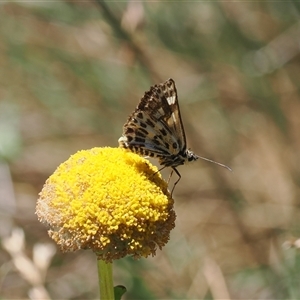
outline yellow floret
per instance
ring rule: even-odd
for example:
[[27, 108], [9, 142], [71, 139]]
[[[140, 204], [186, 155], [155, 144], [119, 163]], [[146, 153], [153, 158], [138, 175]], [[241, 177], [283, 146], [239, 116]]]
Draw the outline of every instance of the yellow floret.
[[97, 253], [99, 259], [109, 261], [128, 255], [132, 255], [137, 258], [142, 256], [155, 255], [157, 246], [160, 248], [166, 244], [169, 238], [170, 230], [174, 228], [175, 214], [173, 207], [173, 201], [167, 188], [167, 184], [162, 178], [156, 167], [152, 166], [149, 161], [135, 154], [119, 148], [94, 148], [89, 150], [79, 151], [59, 166], [46, 182], [41, 192], [37, 204], [36, 212], [40, 221], [46, 223], [50, 226], [49, 234], [58, 244], [63, 251], [74, 251], [78, 249], [91, 249]]

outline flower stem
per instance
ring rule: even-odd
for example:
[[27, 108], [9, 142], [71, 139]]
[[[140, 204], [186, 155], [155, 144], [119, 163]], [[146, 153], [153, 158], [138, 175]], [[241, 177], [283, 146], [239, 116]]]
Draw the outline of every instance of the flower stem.
[[114, 300], [114, 292], [112, 274], [112, 263], [107, 263], [102, 260], [97, 260], [98, 269], [98, 273], [100, 292], [100, 299], [103, 300]]

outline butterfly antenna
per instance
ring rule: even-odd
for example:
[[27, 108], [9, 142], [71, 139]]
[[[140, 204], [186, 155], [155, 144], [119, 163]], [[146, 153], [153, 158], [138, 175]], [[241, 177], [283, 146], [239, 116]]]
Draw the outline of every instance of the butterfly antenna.
[[229, 167], [225, 165], [215, 161], [209, 159], [204, 157], [198, 156], [198, 158], [199, 158], [206, 161], [216, 164], [229, 170], [230, 171], [231, 171], [233, 170]]

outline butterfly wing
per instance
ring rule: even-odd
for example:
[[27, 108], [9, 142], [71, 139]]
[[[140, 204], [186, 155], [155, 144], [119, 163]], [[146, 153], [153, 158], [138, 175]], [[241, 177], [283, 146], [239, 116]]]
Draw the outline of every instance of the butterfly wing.
[[[152, 86], [145, 94], [136, 108], [123, 127], [123, 134], [119, 141], [120, 147], [129, 148], [133, 151], [139, 154], [162, 158], [170, 156], [174, 157], [181, 153], [185, 153], [186, 149], [186, 142], [184, 130], [181, 119], [176, 88], [175, 83], [173, 79], [169, 79], [164, 83]], [[163, 159], [161, 164], [166, 164]]]

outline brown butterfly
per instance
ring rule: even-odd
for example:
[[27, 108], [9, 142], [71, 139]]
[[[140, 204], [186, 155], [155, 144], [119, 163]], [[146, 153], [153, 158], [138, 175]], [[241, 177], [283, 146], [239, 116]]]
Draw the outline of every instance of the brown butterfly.
[[175, 171], [179, 178], [174, 184], [171, 195], [175, 187], [181, 178], [181, 176], [176, 167], [185, 163], [197, 160], [199, 158], [214, 163], [231, 170], [228, 166], [222, 164], [206, 158], [197, 155], [187, 148], [186, 143], [186, 138], [180, 112], [176, 87], [173, 79], [168, 79], [166, 82], [152, 86], [144, 95], [134, 112], [129, 117], [123, 128], [123, 134], [119, 139], [119, 146], [123, 148], [129, 149], [133, 152], [143, 156], [158, 158], [160, 163], [163, 167], [161, 170], [166, 167], [170, 167]]

